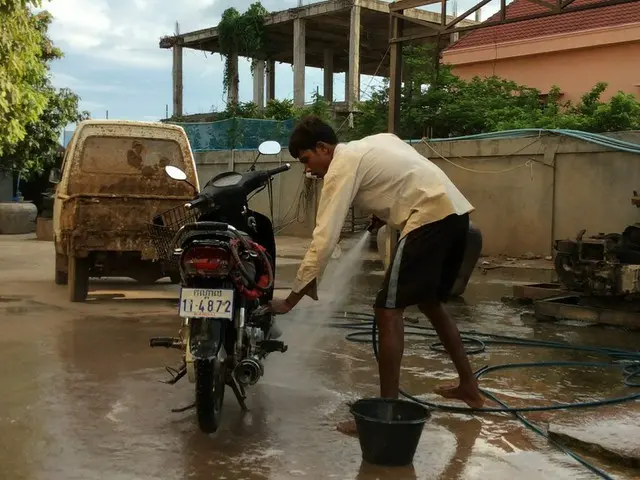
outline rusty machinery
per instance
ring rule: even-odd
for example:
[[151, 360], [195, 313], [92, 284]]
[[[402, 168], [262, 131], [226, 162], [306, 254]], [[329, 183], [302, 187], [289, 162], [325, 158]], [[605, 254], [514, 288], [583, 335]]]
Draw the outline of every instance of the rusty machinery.
[[[556, 273], [563, 285], [571, 290], [582, 292], [595, 296], [620, 297], [626, 296], [640, 298], [640, 223], [635, 223], [626, 227], [622, 233], [602, 233], [584, 238], [586, 230], [581, 230], [575, 239], [558, 240], [554, 241], [554, 249], [556, 254], [554, 264]], [[631, 203], [640, 208], [640, 196], [635, 191]]]

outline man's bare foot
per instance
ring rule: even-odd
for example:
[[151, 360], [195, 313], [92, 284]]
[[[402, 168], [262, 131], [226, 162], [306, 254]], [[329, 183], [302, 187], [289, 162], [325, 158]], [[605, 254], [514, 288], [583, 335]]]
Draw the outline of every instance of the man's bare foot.
[[337, 426], [337, 430], [342, 433], [350, 436], [354, 436], [357, 437], [358, 435], [356, 424], [355, 420], [349, 420], [351, 421], [346, 421], [338, 424]]
[[472, 408], [477, 409], [482, 408], [485, 402], [484, 398], [477, 386], [478, 385], [466, 386], [461, 385], [456, 387], [449, 386], [436, 388], [435, 393], [445, 398], [459, 400], [464, 402]]

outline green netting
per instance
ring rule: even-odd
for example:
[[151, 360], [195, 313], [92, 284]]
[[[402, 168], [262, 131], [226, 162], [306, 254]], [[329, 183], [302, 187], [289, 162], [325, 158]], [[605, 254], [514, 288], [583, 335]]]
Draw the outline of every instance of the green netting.
[[293, 119], [283, 121], [239, 118], [233, 118], [214, 122], [198, 123], [183, 123], [171, 122], [183, 127], [188, 137], [191, 147], [194, 152], [200, 151], [257, 149], [260, 143], [269, 140], [276, 140], [282, 145], [287, 145], [290, 135], [294, 128], [295, 120]]

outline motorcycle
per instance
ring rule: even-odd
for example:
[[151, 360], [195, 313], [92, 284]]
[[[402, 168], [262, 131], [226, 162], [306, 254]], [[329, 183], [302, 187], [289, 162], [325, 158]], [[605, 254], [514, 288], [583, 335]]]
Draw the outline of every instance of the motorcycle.
[[[182, 364], [178, 369], [166, 367], [172, 378], [164, 383], [173, 385], [186, 375], [190, 383], [195, 384], [195, 401], [193, 405], [171, 411], [182, 412], [195, 407], [199, 429], [206, 433], [214, 433], [220, 426], [224, 396], [227, 385], [232, 389], [242, 409], [246, 411], [246, 388], [256, 384], [264, 374], [263, 360], [272, 352], [286, 353], [288, 346], [276, 339], [281, 335], [267, 304], [273, 298], [276, 251], [272, 219], [248, 208], [251, 193], [255, 194], [267, 187], [271, 193], [273, 177], [290, 169], [289, 163], [269, 170], [254, 170], [260, 155], [277, 155], [282, 150], [279, 142], [269, 141], [259, 145], [257, 158], [246, 173], [228, 171], [212, 177], [194, 200], [154, 217], [150, 225], [151, 237], [160, 259], [178, 268], [181, 288], [178, 312], [182, 320], [178, 338], [156, 337], [150, 340], [150, 347], [176, 348], [183, 351]], [[187, 181], [187, 175], [176, 167], [166, 166], [165, 173], [176, 181]]]

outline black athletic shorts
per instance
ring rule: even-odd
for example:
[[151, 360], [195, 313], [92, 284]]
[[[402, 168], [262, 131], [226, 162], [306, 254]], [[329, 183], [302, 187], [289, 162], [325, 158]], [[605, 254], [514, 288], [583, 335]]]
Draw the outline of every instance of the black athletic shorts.
[[377, 293], [374, 308], [404, 308], [422, 303], [435, 301], [446, 302], [454, 285], [463, 262], [469, 228], [469, 214], [459, 215], [453, 214], [441, 220], [424, 225], [410, 232], [398, 242], [394, 257], [386, 273], [381, 290]]

